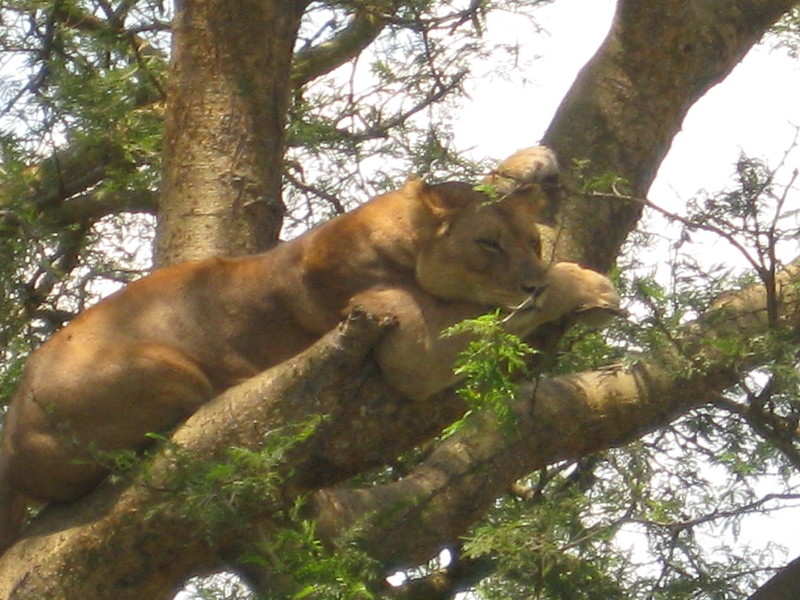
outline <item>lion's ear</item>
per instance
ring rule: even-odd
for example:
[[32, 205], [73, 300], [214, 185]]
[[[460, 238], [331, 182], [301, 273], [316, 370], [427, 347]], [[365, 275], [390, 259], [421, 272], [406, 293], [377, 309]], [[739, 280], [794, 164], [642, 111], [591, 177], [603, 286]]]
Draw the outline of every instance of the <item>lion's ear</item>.
[[402, 192], [412, 197], [421, 196], [424, 192], [426, 188], [431, 187], [419, 177], [415, 175], [411, 175], [406, 180], [402, 188]]
[[413, 192], [436, 217], [443, 220], [448, 220], [457, 213], [469, 207], [477, 206], [486, 199], [468, 184], [457, 182], [450, 182], [430, 185], [417, 178], [406, 183], [406, 188], [413, 186], [408, 190]]

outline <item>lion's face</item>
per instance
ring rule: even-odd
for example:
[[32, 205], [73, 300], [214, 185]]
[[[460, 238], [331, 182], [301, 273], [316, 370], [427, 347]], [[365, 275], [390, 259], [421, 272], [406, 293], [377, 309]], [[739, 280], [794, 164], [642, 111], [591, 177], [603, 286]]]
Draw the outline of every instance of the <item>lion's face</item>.
[[433, 200], [437, 207], [441, 221], [439, 227], [422, 246], [417, 257], [416, 274], [418, 283], [426, 292], [445, 300], [458, 300], [505, 308], [516, 307], [536, 293], [544, 283], [547, 268], [541, 259], [540, 233], [537, 225], [538, 207], [528, 199], [514, 197], [488, 204], [486, 197], [461, 184], [443, 184], [428, 188], [428, 192], [436, 195]]

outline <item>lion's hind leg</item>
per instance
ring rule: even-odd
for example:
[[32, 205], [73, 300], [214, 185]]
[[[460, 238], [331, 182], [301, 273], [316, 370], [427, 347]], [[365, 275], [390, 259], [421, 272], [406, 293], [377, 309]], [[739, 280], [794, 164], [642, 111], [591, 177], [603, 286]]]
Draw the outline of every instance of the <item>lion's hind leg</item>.
[[214, 387], [198, 365], [178, 349], [164, 344], [133, 342], [111, 343], [104, 341], [92, 349], [85, 342], [79, 349], [66, 342], [43, 347], [31, 360], [24, 380], [11, 404], [4, 433], [4, 452], [8, 457], [6, 480], [11, 489], [45, 502], [65, 502], [80, 497], [92, 489], [107, 473], [115, 453], [139, 450], [152, 441], [148, 434], [166, 432], [214, 395]]

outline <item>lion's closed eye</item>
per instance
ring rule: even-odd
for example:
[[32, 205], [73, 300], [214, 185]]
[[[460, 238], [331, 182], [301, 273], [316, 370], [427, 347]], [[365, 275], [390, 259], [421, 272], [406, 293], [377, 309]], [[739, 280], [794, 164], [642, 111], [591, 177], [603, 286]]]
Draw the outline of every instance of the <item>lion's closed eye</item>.
[[495, 254], [504, 254], [505, 251], [500, 242], [494, 239], [488, 238], [478, 238], [474, 240], [476, 244], [484, 250], [490, 253]]

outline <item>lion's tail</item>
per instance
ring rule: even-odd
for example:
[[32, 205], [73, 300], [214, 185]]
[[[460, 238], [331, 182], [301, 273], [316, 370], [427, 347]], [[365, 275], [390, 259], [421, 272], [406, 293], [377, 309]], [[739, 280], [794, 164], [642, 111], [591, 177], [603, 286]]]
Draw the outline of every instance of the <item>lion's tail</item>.
[[9, 468], [5, 456], [0, 455], [0, 557], [11, 546], [15, 543], [19, 536], [25, 514], [26, 503], [25, 498], [14, 489], [11, 483]]

